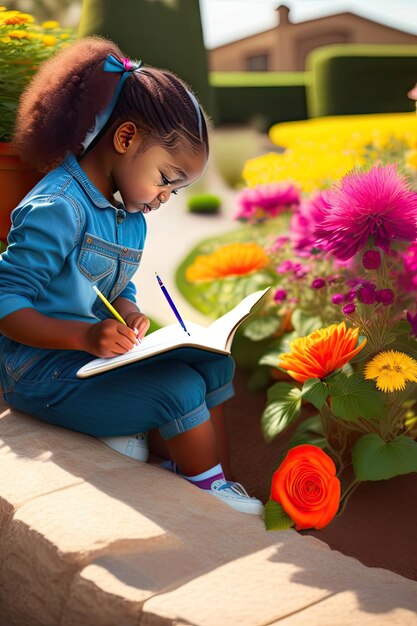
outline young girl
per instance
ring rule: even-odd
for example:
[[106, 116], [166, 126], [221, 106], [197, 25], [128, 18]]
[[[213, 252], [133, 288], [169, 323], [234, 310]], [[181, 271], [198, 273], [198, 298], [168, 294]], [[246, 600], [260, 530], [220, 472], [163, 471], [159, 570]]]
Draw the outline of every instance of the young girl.
[[[172, 194], [194, 182], [202, 173], [208, 157], [208, 137], [204, 113], [189, 88], [172, 73], [129, 61], [113, 42], [94, 36], [75, 42], [43, 64], [22, 97], [18, 112], [14, 143], [22, 157], [47, 173], [14, 210], [7, 251], [2, 255], [0, 266], [0, 379], [4, 397], [9, 404], [50, 423], [99, 437], [126, 436], [157, 428], [172, 459], [171, 470], [237, 510], [262, 515], [263, 505], [231, 479], [222, 403], [233, 395], [232, 379], [234, 368], [232, 358], [184, 348], [87, 379], [76, 378], [76, 371], [94, 356], [105, 358], [129, 351], [148, 331], [149, 321], [137, 306], [132, 278], [140, 263], [146, 232], [144, 214], [165, 204]], [[124, 319], [126, 326], [112, 317], [95, 294], [95, 284]], [[119, 191], [123, 203], [113, 197]]]

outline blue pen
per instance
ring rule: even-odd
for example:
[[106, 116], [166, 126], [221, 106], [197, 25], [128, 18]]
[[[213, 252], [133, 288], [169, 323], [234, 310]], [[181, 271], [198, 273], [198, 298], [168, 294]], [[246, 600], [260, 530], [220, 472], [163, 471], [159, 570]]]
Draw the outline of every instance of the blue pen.
[[190, 333], [188, 332], [184, 322], [181, 317], [174, 303], [162, 281], [160, 277], [155, 273], [158, 283], [167, 301], [175, 315], [178, 321], [185, 332], [190, 336]]

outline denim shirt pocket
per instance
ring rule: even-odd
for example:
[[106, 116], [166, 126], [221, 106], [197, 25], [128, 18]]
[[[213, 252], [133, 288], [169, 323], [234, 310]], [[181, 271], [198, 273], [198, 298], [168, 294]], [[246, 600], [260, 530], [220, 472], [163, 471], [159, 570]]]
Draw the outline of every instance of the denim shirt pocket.
[[81, 246], [77, 264], [82, 274], [88, 278], [91, 282], [95, 283], [102, 292], [107, 292], [111, 286], [117, 271], [118, 261], [117, 246], [106, 241], [90, 233], [86, 233]]
[[119, 255], [119, 267], [116, 281], [112, 289], [109, 297], [110, 301], [114, 301], [124, 289], [128, 283], [133, 277], [141, 261], [143, 250], [121, 246], [117, 246]]

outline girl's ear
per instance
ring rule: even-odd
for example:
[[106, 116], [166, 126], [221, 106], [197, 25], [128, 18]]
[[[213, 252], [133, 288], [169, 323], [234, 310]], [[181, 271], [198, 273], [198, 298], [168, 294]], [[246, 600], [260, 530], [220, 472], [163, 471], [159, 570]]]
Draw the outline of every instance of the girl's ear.
[[136, 125], [132, 122], [128, 121], [122, 124], [118, 127], [114, 133], [113, 138], [113, 144], [116, 151], [120, 154], [125, 153], [133, 143], [134, 139], [138, 137], [138, 133]]

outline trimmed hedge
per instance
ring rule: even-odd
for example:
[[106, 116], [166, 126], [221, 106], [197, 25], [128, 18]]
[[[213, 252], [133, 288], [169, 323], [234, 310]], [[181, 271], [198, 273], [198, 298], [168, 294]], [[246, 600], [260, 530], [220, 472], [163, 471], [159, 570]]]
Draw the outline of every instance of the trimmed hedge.
[[307, 85], [307, 109], [309, 117], [356, 114], [399, 112], [406, 112], [415, 110], [415, 103], [407, 98], [407, 92], [417, 83], [417, 45], [387, 45], [335, 44], [316, 49], [307, 56], [307, 67], [313, 78]]
[[141, 0], [83, 0], [78, 36], [82, 37], [95, 34], [110, 38], [118, 44], [124, 53], [133, 58], [143, 59], [144, 64], [169, 69], [190, 84], [199, 99], [211, 115], [215, 115], [213, 95], [208, 83], [208, 61], [203, 39], [199, 2], [195, 0], [176, 0], [172, 2]]
[[217, 114], [214, 121], [218, 124], [236, 124], [253, 123], [260, 131], [265, 131], [273, 124], [279, 122], [306, 119], [307, 115], [306, 96], [305, 90], [309, 75], [303, 72], [210, 72], [209, 77], [209, 82], [214, 91]]

